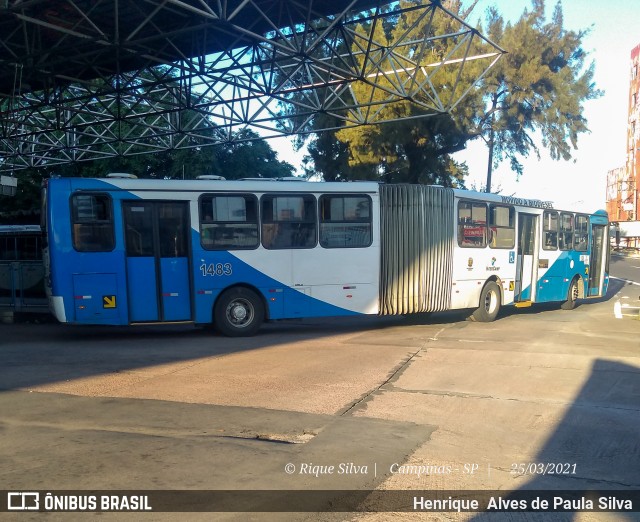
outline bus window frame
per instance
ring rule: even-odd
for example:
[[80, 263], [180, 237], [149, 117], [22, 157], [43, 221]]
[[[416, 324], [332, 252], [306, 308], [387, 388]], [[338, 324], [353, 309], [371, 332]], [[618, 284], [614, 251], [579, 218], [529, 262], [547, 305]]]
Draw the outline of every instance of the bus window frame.
[[[574, 213], [570, 212], [564, 212], [560, 211], [559, 234], [559, 239], [558, 243], [560, 251], [573, 251], [573, 246], [575, 227], [575, 217]], [[571, 219], [571, 225], [570, 229], [565, 229], [563, 226], [563, 216], [569, 216]], [[568, 233], [570, 230], [571, 236], [571, 241], [566, 242], [563, 234]]]
[[[42, 261], [43, 252], [43, 236], [41, 226], [34, 226], [38, 229], [34, 229], [32, 225], [0, 225], [0, 262]], [[32, 248], [25, 248], [27, 244], [31, 244]]]
[[[318, 243], [322, 248], [327, 249], [358, 248], [369, 248], [373, 242], [373, 203], [372, 199], [368, 194], [362, 193], [323, 193], [318, 198], [317, 204], [318, 214]], [[364, 218], [347, 220], [348, 219], [338, 220], [325, 220], [322, 215], [323, 206], [323, 202], [333, 198], [337, 199], [356, 198], [366, 200], [368, 204], [368, 217]], [[332, 246], [323, 241], [323, 224], [327, 223], [349, 227], [368, 225], [368, 242], [356, 245], [344, 245]]]
[[[261, 228], [260, 201], [256, 194], [248, 192], [207, 192], [199, 195], [197, 203], [200, 239], [200, 244], [203, 249], [209, 251], [255, 250], [259, 248], [261, 244]], [[202, 203], [207, 197], [212, 199], [216, 197], [240, 197], [246, 200], [252, 200], [255, 205], [255, 222], [243, 221], [215, 221], [212, 216], [211, 220], [205, 220], [202, 211]], [[230, 225], [237, 224], [255, 224], [256, 228], [256, 240], [255, 244], [246, 246], [219, 246], [205, 245], [203, 241], [203, 233], [206, 229], [202, 225], [212, 224], [221, 223]]]
[[[97, 192], [77, 191], [70, 194], [69, 199], [70, 215], [71, 237], [71, 241], [74, 251], [81, 253], [98, 253], [113, 252], [116, 247], [115, 227], [114, 204], [111, 194], [106, 192]], [[98, 249], [83, 249], [79, 248], [77, 242], [76, 225], [94, 225], [105, 224], [110, 225], [109, 230], [110, 247], [105, 243], [103, 247]], [[75, 198], [79, 196], [104, 197], [108, 204], [107, 210], [108, 218], [104, 220], [97, 220], [93, 221], [83, 220], [76, 220], [76, 207], [74, 204]], [[104, 231], [100, 234], [104, 235]]]
[[16, 236], [9, 234], [2, 234], [0, 237], [0, 261], [7, 261], [11, 262], [17, 260], [17, 255]]
[[[490, 202], [488, 210], [488, 244], [491, 249], [503, 249], [510, 250], [515, 248], [516, 238], [516, 215], [515, 208], [511, 205], [499, 204]], [[492, 210], [495, 208], [507, 208], [509, 211], [509, 221], [512, 225], [506, 226], [492, 225]], [[495, 238], [498, 234], [493, 232], [492, 228], [508, 230], [512, 230], [513, 234], [512, 237], [512, 241], [509, 246], [494, 246], [493, 243]]]
[[[589, 240], [590, 220], [588, 215], [584, 214], [575, 214], [574, 221], [574, 243], [573, 250], [580, 252], [585, 252], [589, 251]], [[584, 237], [583, 248], [578, 248], [577, 240], [578, 234], [578, 220], [584, 220], [585, 224]]]
[[[318, 199], [315, 194], [307, 192], [269, 192], [261, 195], [259, 206], [260, 238], [260, 244], [267, 250], [308, 250], [316, 248], [318, 244]], [[307, 220], [293, 220], [277, 219], [265, 220], [264, 215], [264, 206], [268, 199], [272, 201], [279, 198], [295, 198], [297, 197], [302, 198], [303, 202], [303, 212], [306, 212], [305, 199], [311, 202], [313, 206], [310, 212], [313, 221]], [[312, 241], [309, 245], [295, 246], [290, 244], [278, 245], [278, 238], [287, 237], [282, 233], [288, 229], [284, 226], [292, 224], [303, 225], [313, 224], [313, 234]], [[265, 243], [266, 238], [271, 238], [274, 240], [270, 243]], [[270, 226], [270, 232], [266, 233], [265, 226]], [[273, 206], [271, 210], [273, 214]]]
[[[543, 250], [550, 251], [557, 251], [559, 246], [559, 229], [560, 221], [559, 212], [555, 210], [545, 210], [543, 213], [543, 223], [542, 232], [543, 236], [542, 241], [542, 246]], [[555, 215], [556, 218], [555, 223], [555, 230], [547, 229], [547, 216], [551, 215]], [[547, 245], [547, 233], [555, 234], [555, 240], [553, 241], [553, 245]]]
[[[483, 249], [487, 247], [488, 231], [488, 207], [487, 202], [468, 199], [460, 199], [456, 208], [456, 220], [457, 224], [456, 231], [458, 246], [462, 248], [472, 248]], [[482, 236], [482, 245], [467, 244], [463, 244], [462, 240], [461, 227], [468, 225], [476, 225], [476, 222], [471, 221], [466, 223], [460, 221], [460, 205], [462, 204], [475, 205], [479, 207], [482, 206], [485, 208], [485, 221], [483, 225], [484, 229], [484, 233]], [[473, 217], [473, 211], [471, 211], [471, 217]], [[466, 237], [472, 237], [471, 235]], [[477, 223], [479, 226], [480, 222]]]

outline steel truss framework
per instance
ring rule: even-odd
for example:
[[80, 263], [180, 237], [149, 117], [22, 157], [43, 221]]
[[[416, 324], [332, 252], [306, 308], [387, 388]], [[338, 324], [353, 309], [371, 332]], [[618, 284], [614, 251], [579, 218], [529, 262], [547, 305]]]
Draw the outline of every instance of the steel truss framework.
[[[305, 0], [7, 0], [0, 13], [0, 89], [0, 170], [6, 171], [185, 147], [198, 147], [242, 139], [244, 129], [253, 129], [265, 138], [309, 132], [312, 119], [319, 114], [329, 115], [327, 128], [381, 123], [399, 118], [434, 115], [451, 111], [496, 61], [503, 51], [435, 1], [384, 4], [360, 0], [341, 2]], [[390, 43], [385, 36], [391, 26], [401, 26], [403, 35]], [[411, 116], [392, 108], [409, 100], [416, 106]], [[438, 17], [447, 17], [447, 31], [438, 35], [434, 31], [443, 24]]]

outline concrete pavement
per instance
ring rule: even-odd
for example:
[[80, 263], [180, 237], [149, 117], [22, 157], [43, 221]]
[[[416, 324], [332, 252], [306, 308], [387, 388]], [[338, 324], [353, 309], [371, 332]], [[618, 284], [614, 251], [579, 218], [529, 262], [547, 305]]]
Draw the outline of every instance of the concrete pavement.
[[[14, 487], [37, 488], [261, 489], [266, 488], [449, 489], [592, 488], [638, 488], [640, 414], [640, 322], [613, 318], [614, 295], [567, 312], [550, 305], [522, 311], [506, 310], [494, 324], [468, 323], [461, 314], [435, 314], [427, 325], [399, 318], [306, 321], [270, 324], [255, 339], [227, 339], [194, 329], [120, 329], [63, 327], [58, 325], [4, 325], [0, 343], [0, 406], [3, 437], [1, 483]], [[304, 513], [296, 517], [311, 520], [406, 520], [411, 514], [376, 513], [360, 515]], [[521, 463], [567, 463], [567, 473], [548, 475], [520, 472]], [[351, 474], [300, 472], [304, 465], [334, 466], [353, 462], [361, 472]], [[422, 514], [416, 520], [445, 520], [470, 518], [456, 513]], [[255, 514], [224, 514], [225, 519], [262, 519]], [[579, 514], [578, 520], [595, 520], [591, 514]], [[175, 514], [153, 515], [171, 521]]]

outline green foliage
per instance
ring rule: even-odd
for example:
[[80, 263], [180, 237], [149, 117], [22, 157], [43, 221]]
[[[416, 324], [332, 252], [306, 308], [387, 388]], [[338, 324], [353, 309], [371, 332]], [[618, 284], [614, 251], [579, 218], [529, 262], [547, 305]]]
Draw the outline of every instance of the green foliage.
[[277, 154], [269, 145], [266, 140], [260, 138], [254, 131], [244, 130], [236, 136], [234, 141], [216, 148], [215, 153], [216, 165], [212, 172], [228, 179], [236, 179], [250, 177], [272, 178], [293, 176], [295, 172], [295, 167], [288, 163], [277, 159]]
[[[582, 41], [588, 31], [571, 31], [564, 28], [561, 3], [556, 4], [550, 21], [546, 21], [544, 0], [533, 0], [531, 10], [526, 10], [515, 24], [506, 23], [495, 9], [489, 12], [487, 28], [489, 37], [499, 42], [508, 52], [488, 74], [485, 86], [492, 126], [495, 132], [495, 157], [497, 161], [508, 159], [516, 172], [522, 172], [518, 158], [533, 152], [539, 156], [540, 152], [533, 135], [539, 131], [543, 145], [553, 159], [571, 160], [573, 150], [578, 149], [578, 135], [588, 131], [587, 122], [583, 115], [583, 101], [594, 99], [602, 94], [595, 86], [593, 79], [594, 63], [586, 64], [587, 53], [582, 47]], [[480, 125], [489, 121], [485, 118]]]
[[[452, 154], [463, 149], [468, 141], [482, 137], [490, 145], [495, 164], [507, 159], [516, 173], [522, 174], [521, 157], [540, 152], [535, 138], [541, 135], [541, 142], [553, 159], [569, 160], [577, 148], [579, 134], [589, 131], [583, 114], [583, 102], [602, 95], [593, 82], [594, 65], [586, 62], [588, 54], [581, 46], [587, 31], [571, 31], [564, 28], [561, 4], [556, 4], [550, 22], [545, 18], [545, 0], [533, 0], [531, 9], [525, 10], [518, 21], [513, 24], [505, 23], [495, 7], [487, 11], [485, 28], [478, 29], [507, 52], [454, 109], [450, 115], [424, 117], [417, 105], [406, 102], [383, 108], [389, 118], [394, 115], [399, 121], [375, 126], [364, 126], [320, 133], [310, 144], [309, 151], [317, 172], [327, 179], [359, 179], [363, 174], [370, 179], [381, 179], [391, 182], [434, 183], [450, 186], [462, 186], [468, 168], [452, 159]], [[409, 11], [392, 27], [376, 28], [375, 39], [393, 44], [414, 21], [415, 11]], [[449, 93], [455, 84], [457, 69], [443, 67], [431, 78], [435, 91]], [[451, 19], [437, 12], [429, 29], [431, 34], [450, 34], [453, 30]], [[443, 0], [442, 5], [462, 19], [470, 18], [475, 1], [465, 8], [461, 0]], [[471, 60], [464, 66], [458, 89], [466, 89], [478, 75], [480, 64]], [[430, 47], [434, 61], [442, 60], [456, 42], [437, 38]], [[366, 101], [382, 95], [363, 82], [355, 82], [352, 89], [357, 99]]]
[[16, 196], [4, 196], [0, 195], [0, 224], [39, 224], [40, 220], [39, 214], [40, 210], [40, 193], [42, 182], [47, 176], [45, 172], [41, 169], [29, 169], [22, 171], [18, 181]]
[[[373, 179], [376, 175], [376, 165], [363, 163], [356, 165], [350, 164], [350, 149], [348, 144], [338, 139], [336, 130], [327, 130], [315, 134], [307, 146], [308, 154], [304, 167], [307, 177], [320, 176], [326, 181], [342, 181], [366, 179]], [[326, 128], [338, 127], [340, 121], [328, 115], [324, 114], [316, 116], [316, 125], [321, 118], [321, 125]]]
[[[380, 111], [384, 119], [397, 120], [382, 125], [354, 127], [337, 132], [338, 139], [349, 147], [351, 166], [377, 165], [372, 177], [379, 177], [387, 182], [403, 182], [462, 186], [467, 167], [451, 159], [451, 154], [464, 148], [466, 133], [451, 115], [427, 116], [427, 112], [418, 105], [406, 101], [387, 106]], [[415, 55], [421, 51], [422, 41], [425, 37], [456, 33], [457, 22], [438, 9], [432, 19], [420, 21], [420, 12], [409, 10], [387, 31], [377, 27], [374, 33], [375, 41], [387, 41], [389, 46], [410, 33], [415, 42], [411, 51], [403, 50], [406, 55]], [[458, 81], [458, 88], [467, 88], [479, 74], [475, 63], [470, 62], [463, 68], [461, 78], [457, 68], [441, 67], [429, 79], [441, 93], [453, 92]], [[374, 89], [368, 84], [361, 82], [353, 85], [354, 97], [363, 102], [369, 100], [377, 101], [384, 100], [385, 92], [381, 89]], [[445, 60], [457, 40], [435, 39], [428, 50], [432, 62]], [[464, 14], [460, 0], [452, 0], [447, 3], [447, 8], [459, 14]], [[427, 77], [423, 74], [417, 74], [416, 83], [427, 83]], [[473, 91], [467, 98], [467, 108], [471, 106], [471, 98], [478, 97]], [[408, 61], [399, 65], [408, 69], [414, 66]], [[465, 109], [459, 109], [458, 120]], [[410, 6], [411, 1], [402, 3]]]
[[[593, 82], [594, 68], [581, 44], [588, 31], [573, 31], [565, 29], [561, 4], [555, 5], [550, 21], [546, 17], [544, 0], [532, 0], [532, 4], [514, 24], [505, 22], [496, 8], [488, 10], [483, 27], [477, 29], [508, 51], [454, 109], [450, 115], [426, 116], [423, 108], [408, 102], [374, 105], [384, 99], [384, 89], [375, 89], [365, 82], [353, 82], [351, 94], [365, 105], [370, 102], [387, 119], [397, 119], [390, 123], [314, 133], [308, 145], [309, 157], [305, 167], [308, 175], [320, 175], [327, 181], [378, 179], [388, 182], [434, 183], [449, 186], [463, 186], [468, 167], [453, 160], [453, 155], [471, 140], [482, 138], [489, 144], [495, 164], [506, 160], [517, 174], [523, 173], [520, 159], [532, 153], [540, 155], [537, 136], [552, 158], [569, 160], [577, 148], [579, 135], [589, 130], [583, 114], [583, 103], [602, 95]], [[218, 174], [230, 179], [246, 177], [283, 177], [292, 175], [295, 167], [277, 159], [276, 153], [255, 132], [243, 131], [227, 144], [206, 147], [205, 131], [199, 130], [199, 136], [191, 136], [181, 145], [188, 147], [132, 156], [121, 154], [107, 159], [19, 172], [17, 197], [0, 197], [0, 214], [15, 216], [15, 211], [38, 212], [40, 180], [51, 175], [101, 177], [110, 172], [129, 172], [143, 178], [191, 179], [203, 174]], [[454, 30], [451, 19], [438, 10], [430, 25], [419, 26], [418, 11], [409, 9], [404, 15], [373, 28], [376, 41], [391, 45], [417, 23], [416, 52], [420, 52], [420, 31], [426, 36], [449, 34]], [[440, 67], [430, 80], [436, 93], [451, 92], [459, 79], [458, 89], [465, 90], [478, 75], [480, 64], [472, 61], [466, 63], [460, 78], [456, 68]], [[475, 3], [458, 0], [441, 0], [446, 9], [463, 19], [470, 18]], [[456, 39], [435, 39], [427, 50], [435, 63], [445, 58]], [[305, 130], [338, 128], [341, 121], [327, 113], [318, 113]], [[187, 129], [202, 115], [194, 110], [181, 113], [181, 128]], [[356, 42], [335, 41], [332, 49], [318, 47], [317, 52], [337, 53]], [[126, 138], [132, 129], [124, 118], [120, 128], [120, 146], [126, 146]], [[149, 148], [161, 148], [158, 135], [144, 137]], [[105, 146], [105, 155], [114, 154], [114, 149]], [[418, 4], [418, 0], [408, 0], [401, 5]], [[368, 34], [370, 27], [363, 26], [362, 35]], [[134, 115], [135, 106], [125, 116]], [[409, 68], [409, 62], [397, 65]], [[418, 83], [427, 78], [418, 76]]]

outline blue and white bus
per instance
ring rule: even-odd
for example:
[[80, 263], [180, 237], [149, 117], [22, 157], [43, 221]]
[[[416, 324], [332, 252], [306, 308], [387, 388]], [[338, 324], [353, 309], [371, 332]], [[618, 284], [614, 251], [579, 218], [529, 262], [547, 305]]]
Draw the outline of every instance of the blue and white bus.
[[473, 309], [472, 319], [492, 322], [503, 305], [527, 306], [538, 302], [560, 301], [563, 308], [574, 308], [577, 299], [604, 296], [608, 282], [608, 218], [603, 210], [590, 215], [553, 209], [551, 203], [433, 186], [386, 185], [373, 182], [339, 183], [257, 180], [145, 180], [118, 176], [103, 179], [53, 178], [43, 188], [46, 279], [51, 310], [61, 323], [118, 325], [185, 322], [212, 325], [228, 336], [253, 335], [265, 320], [370, 314], [391, 315], [424, 313], [455, 309]]

